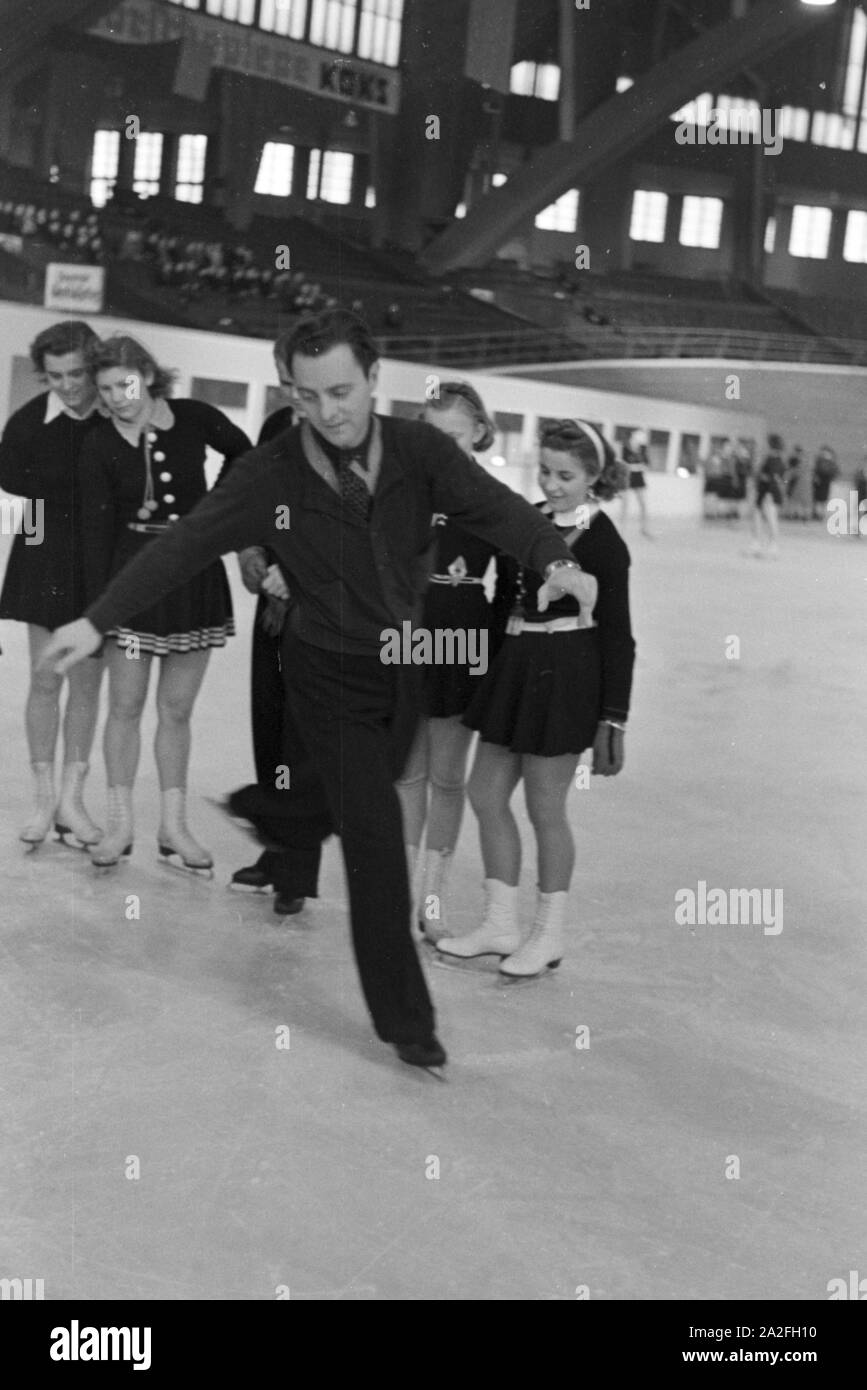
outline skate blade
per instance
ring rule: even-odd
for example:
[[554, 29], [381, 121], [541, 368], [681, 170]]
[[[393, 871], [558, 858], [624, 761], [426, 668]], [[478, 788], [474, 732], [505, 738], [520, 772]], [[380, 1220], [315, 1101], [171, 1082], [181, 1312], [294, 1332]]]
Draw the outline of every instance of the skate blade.
[[55, 828], [57, 842], [62, 843], [65, 847], [80, 851], [89, 849], [100, 844], [101, 837], [94, 840], [85, 841], [73, 833], [68, 827], [56, 827]]
[[496, 961], [506, 957], [485, 955], [470, 957], [456, 957], [438, 951], [434, 946], [425, 952], [425, 957], [432, 966], [454, 972], [466, 974], [476, 973], [489, 976], [492, 974], [492, 964]]
[[548, 963], [541, 971], [534, 974], [526, 975], [511, 975], [502, 971], [498, 971], [498, 978], [504, 985], [517, 985], [539, 981], [553, 973], [560, 966], [561, 960]]
[[236, 883], [230, 880], [227, 886], [230, 891], [248, 894], [253, 894], [262, 896], [270, 894], [273, 891], [271, 886], [263, 886], [259, 887], [251, 885], [241, 884]]
[[176, 851], [159, 849], [158, 860], [160, 864], [177, 872], [213, 881], [214, 875], [213, 865], [205, 866], [190, 865], [182, 859], [181, 855]]
[[121, 853], [117, 859], [109, 861], [103, 862], [96, 860], [91, 856], [91, 862], [94, 868], [98, 871], [107, 871], [115, 868], [119, 865], [128, 861], [132, 853], [132, 846], [130, 843]]

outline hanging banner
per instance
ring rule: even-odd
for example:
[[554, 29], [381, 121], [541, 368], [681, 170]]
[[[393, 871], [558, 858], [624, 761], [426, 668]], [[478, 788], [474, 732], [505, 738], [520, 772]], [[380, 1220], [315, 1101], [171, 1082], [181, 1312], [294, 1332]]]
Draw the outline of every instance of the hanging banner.
[[88, 28], [87, 32], [96, 37], [126, 44], [156, 44], [182, 41], [185, 47], [180, 82], [194, 93], [203, 92], [202, 64], [274, 81], [329, 99], [375, 110], [396, 113], [400, 102], [400, 75], [395, 69], [211, 17], [154, 0], [122, 0], [119, 5]]

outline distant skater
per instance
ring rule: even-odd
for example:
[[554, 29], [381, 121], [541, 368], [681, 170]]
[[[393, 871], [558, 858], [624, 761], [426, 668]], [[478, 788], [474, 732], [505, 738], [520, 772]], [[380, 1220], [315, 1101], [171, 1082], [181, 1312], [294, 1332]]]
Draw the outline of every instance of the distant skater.
[[779, 558], [779, 513], [784, 501], [784, 482], [787, 470], [785, 461], [783, 440], [777, 433], [768, 436], [768, 452], [756, 475], [752, 517], [753, 542], [749, 553], [755, 557]]
[[641, 533], [648, 538], [652, 538], [649, 530], [646, 497], [647, 484], [646, 473], [650, 466], [646, 432], [642, 430], [634, 430], [622, 451], [622, 458], [629, 471], [628, 489], [623, 491], [621, 499], [621, 528], [625, 525], [627, 513], [627, 499], [629, 495], [634, 495], [638, 507]]

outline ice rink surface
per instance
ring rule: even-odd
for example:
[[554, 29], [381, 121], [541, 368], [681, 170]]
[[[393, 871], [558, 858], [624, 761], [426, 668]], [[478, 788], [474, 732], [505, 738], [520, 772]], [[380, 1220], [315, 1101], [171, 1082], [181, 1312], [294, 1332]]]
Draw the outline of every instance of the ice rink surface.
[[[136, 845], [131, 862], [100, 877], [84, 855], [52, 843], [27, 856], [16, 838], [31, 803], [22, 714], [27, 682], [25, 628], [1, 624], [3, 791], [0, 801], [2, 1114], [0, 1275], [45, 1280], [45, 1298], [215, 1300], [300, 1299], [569, 1300], [585, 1289], [591, 1300], [826, 1299], [828, 1282], [864, 1265], [865, 1042], [867, 538], [829, 537], [824, 527], [784, 526], [779, 562], [744, 559], [745, 535], [721, 524], [661, 523], [653, 542], [631, 527], [632, 605], [639, 652], [624, 774], [570, 793], [578, 856], [570, 904], [571, 933], [561, 970], [538, 982], [501, 987], [494, 962], [427, 970], [450, 1060], [447, 1085], [404, 1065], [372, 1034], [350, 955], [339, 844], [326, 847], [320, 899], [295, 918], [277, 919], [268, 898], [227, 892], [230, 872], [256, 857], [253, 845], [205, 801], [252, 779], [248, 702], [250, 599], [229, 560], [241, 636], [213, 657], [195, 719], [189, 824], [218, 861], [213, 884], [182, 876], [156, 864], [157, 789], [148, 713], [136, 799]], [[783, 930], [773, 935], [761, 925], [677, 925], [674, 894], [703, 882], [717, 888], [783, 890]], [[482, 892], [475, 822], [468, 808], [451, 883], [452, 922], [461, 931], [478, 922]], [[515, 798], [525, 840], [522, 901], [531, 913], [536, 861], [520, 793]], [[104, 815], [102, 756], [97, 746], [86, 800], [97, 821]]]

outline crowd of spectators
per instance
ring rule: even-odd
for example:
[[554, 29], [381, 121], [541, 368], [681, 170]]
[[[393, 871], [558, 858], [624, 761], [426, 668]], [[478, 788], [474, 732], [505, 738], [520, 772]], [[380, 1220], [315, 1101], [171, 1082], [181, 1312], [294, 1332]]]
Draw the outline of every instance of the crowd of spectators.
[[26, 239], [37, 238], [53, 244], [64, 258], [92, 264], [104, 264], [109, 253], [97, 213], [84, 213], [75, 209], [64, 212], [56, 207], [45, 207], [32, 203], [18, 203], [9, 200], [0, 202], [0, 231]]

